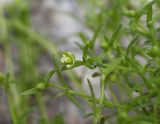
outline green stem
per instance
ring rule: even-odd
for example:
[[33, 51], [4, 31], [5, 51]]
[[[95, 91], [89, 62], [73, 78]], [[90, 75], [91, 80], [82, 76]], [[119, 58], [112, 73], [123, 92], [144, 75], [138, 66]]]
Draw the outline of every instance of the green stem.
[[100, 121], [101, 116], [100, 118], [101, 115], [101, 112], [102, 110], [105, 97], [105, 81], [104, 83], [105, 79], [105, 77], [104, 79], [102, 75], [101, 80], [101, 93], [100, 100], [97, 111], [96, 116], [94, 122], [94, 124], [98, 124]]
[[42, 98], [41, 94], [39, 92], [36, 96], [38, 103], [40, 111], [44, 124], [49, 124], [49, 120], [48, 117], [45, 106], [43, 101], [44, 101]]

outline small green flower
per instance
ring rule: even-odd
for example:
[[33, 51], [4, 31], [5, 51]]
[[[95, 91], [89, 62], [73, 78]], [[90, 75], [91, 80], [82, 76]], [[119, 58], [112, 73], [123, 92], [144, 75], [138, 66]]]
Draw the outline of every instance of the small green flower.
[[75, 56], [70, 52], [63, 52], [62, 57], [60, 60], [61, 63], [65, 65], [71, 65], [75, 63]]

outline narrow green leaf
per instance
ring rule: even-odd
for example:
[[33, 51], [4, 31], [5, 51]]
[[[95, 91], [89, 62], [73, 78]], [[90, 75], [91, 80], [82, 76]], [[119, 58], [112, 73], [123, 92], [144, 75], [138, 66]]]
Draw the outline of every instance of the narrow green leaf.
[[50, 82], [49, 81], [54, 74], [55, 74], [56, 70], [54, 69], [52, 70], [48, 73], [48, 74], [46, 78], [46, 82]]
[[82, 44], [81, 44], [75, 41], [75, 43], [82, 51], [84, 47]]
[[38, 92], [37, 88], [34, 88], [27, 90], [22, 93], [22, 95], [32, 95], [37, 93]]
[[122, 58], [116, 58], [118, 59], [114, 59], [108, 67], [109, 68], [106, 68], [104, 73], [105, 75], [106, 78], [110, 72], [111, 73], [114, 69], [115, 70], [118, 65], [119, 65], [122, 60]]
[[85, 113], [84, 118], [87, 118], [94, 115], [94, 113], [92, 112], [86, 114]]
[[147, 15], [147, 22], [152, 21], [152, 6], [151, 4], [148, 8]]
[[85, 63], [86, 61], [86, 60], [88, 57], [88, 46], [85, 46], [83, 50], [83, 54], [82, 58]]
[[55, 96], [54, 95], [54, 99], [57, 99], [58, 98], [66, 95], [67, 91], [63, 91], [65, 92], [61, 92]]
[[86, 62], [85, 64], [84, 62], [84, 66], [85, 66], [90, 69], [94, 69], [95, 67], [92, 65]]
[[90, 80], [88, 78], [87, 81], [90, 89], [92, 100], [93, 106], [94, 114], [96, 114], [96, 109], [97, 111], [96, 106], [96, 98], [94, 93], [94, 89], [93, 88]]
[[84, 110], [84, 107], [78, 102], [80, 101], [77, 101], [75, 97], [73, 95], [67, 94], [67, 96], [72, 103], [76, 105], [76, 106], [82, 110]]
[[122, 28], [122, 24], [120, 24], [113, 34], [110, 41], [110, 44], [112, 47], [117, 38], [119, 33]]
[[83, 35], [85, 34], [79, 33], [79, 35], [82, 41], [86, 46], [88, 42], [88, 41], [86, 37]]
[[47, 82], [43, 83], [38, 83], [36, 87], [30, 89], [23, 92], [22, 91], [22, 95], [30, 95], [35, 94], [43, 90], [44, 90], [52, 85], [53, 84], [45, 83]]
[[99, 33], [100, 33], [100, 32], [102, 25], [102, 23], [96, 30], [94, 33], [94, 34], [91, 40], [90, 41], [88, 46], [90, 47], [88, 48], [93, 48], [94, 46]]
[[139, 36], [134, 37], [133, 39], [129, 44], [126, 51], [127, 55], [128, 55], [133, 47], [137, 42], [139, 38]]
[[130, 64], [133, 68], [135, 71], [135, 72], [140, 73], [141, 73], [141, 69], [142, 71], [143, 69], [139, 62], [137, 61], [133, 58], [126, 57], [128, 58], [126, 58], [128, 62], [129, 64], [130, 62]]
[[97, 113], [96, 100], [96, 99], [93, 88], [90, 80], [87, 78], [87, 80], [91, 94], [92, 99], [93, 109], [94, 113], [93, 111], [95, 117]]
[[152, 7], [152, 3], [148, 8], [147, 14], [147, 18], [146, 22], [148, 27], [150, 28], [153, 27], [152, 16], [152, 10], [153, 12]]

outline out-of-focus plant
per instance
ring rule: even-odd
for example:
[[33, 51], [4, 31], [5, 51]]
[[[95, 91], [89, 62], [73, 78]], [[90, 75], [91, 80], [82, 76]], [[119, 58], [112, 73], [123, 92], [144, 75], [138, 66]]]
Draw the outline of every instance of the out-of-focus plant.
[[[44, 79], [44, 75], [38, 69], [38, 61], [42, 52], [47, 51], [50, 55], [57, 53], [56, 49], [53, 43], [43, 36], [38, 34], [33, 31], [32, 26], [30, 22], [30, 1], [22, 0], [15, 0], [3, 6], [0, 5], [0, 44], [3, 49], [5, 65], [5, 74], [0, 73], [0, 87], [4, 87], [6, 95], [8, 99], [8, 108], [10, 111], [11, 119], [11, 123], [16, 124], [26, 124], [30, 123], [29, 120], [30, 116], [37, 106], [40, 113], [38, 123], [43, 123], [47, 124], [50, 123], [46, 112], [43, 98], [40, 93], [35, 96], [37, 104], [32, 106], [28, 101], [33, 101], [32, 97], [25, 97], [21, 95], [21, 92], [27, 89], [35, 86], [39, 81]], [[37, 88], [41, 89], [40, 83]]]

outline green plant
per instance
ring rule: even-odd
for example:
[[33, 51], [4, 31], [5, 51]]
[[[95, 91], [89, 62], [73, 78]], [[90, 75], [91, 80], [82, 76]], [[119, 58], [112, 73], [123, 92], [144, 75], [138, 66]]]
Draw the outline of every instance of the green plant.
[[[97, 0], [85, 1], [80, 1], [83, 6], [85, 2], [92, 5], [86, 9], [85, 26], [94, 31], [94, 33], [91, 39], [81, 33], [79, 35], [83, 43], [76, 43], [82, 52], [82, 59], [78, 61], [74, 53], [68, 52], [69, 51], [62, 52], [60, 56], [55, 46], [45, 38], [35, 33], [31, 28], [29, 18], [29, 13], [28, 2], [21, 0], [17, 0], [14, 3], [7, 6], [3, 9], [1, 9], [0, 24], [1, 28], [1, 44], [4, 46], [7, 69], [8, 73], [4, 74], [0, 74], [0, 85], [4, 87], [8, 97], [9, 106], [13, 124], [27, 124], [29, 115], [33, 111], [35, 106], [38, 106], [40, 113], [39, 123], [47, 124], [51, 123], [60, 124], [66, 123], [62, 114], [57, 114], [53, 120], [49, 118], [46, 111], [42, 93], [49, 87], [56, 89], [59, 91], [55, 98], [65, 96], [84, 113], [85, 118], [89, 117], [92, 118], [92, 123], [97, 124], [111, 123], [126, 124], [160, 124], [160, 94], [159, 90], [160, 72], [160, 51], [159, 36], [160, 29], [156, 24], [160, 18], [159, 15], [160, 0], [153, 0], [139, 9], [135, 8], [130, 2], [130, 0], [102, 1]], [[73, 69], [81, 66], [87, 69], [93, 70], [92, 77], [94, 78], [99, 77], [100, 93], [100, 97], [97, 97], [92, 82], [89, 78], [87, 80], [90, 91], [90, 95], [87, 94], [84, 89], [82, 83], [82, 77], [77, 76]], [[54, 67], [46, 76], [38, 71], [36, 64], [40, 55], [45, 49], [53, 58], [53, 63]], [[15, 62], [12, 58], [12, 43], [18, 47], [20, 57]], [[27, 100], [31, 100], [32, 96], [35, 96], [37, 102], [34, 107], [29, 104]], [[18, 74], [14, 74], [14, 63], [19, 63], [19, 67], [20, 69]], [[78, 98], [85, 102], [91, 109], [91, 112], [86, 112], [85, 107]], [[126, 36], [129, 43], [126, 48], [122, 42]], [[52, 76], [57, 76], [58, 82], [51, 81]], [[64, 72], [71, 83], [68, 83], [63, 76]], [[107, 97], [106, 92], [107, 90], [110, 94], [110, 98]], [[143, 62], [137, 58], [145, 60]], [[110, 111], [105, 110], [110, 108]], [[5, 13], [9, 15], [2, 15]], [[97, 47], [96, 42], [99, 46]]]
[[[83, 52], [82, 60], [78, 60], [69, 52], [64, 52], [62, 55], [61, 62], [54, 62], [55, 69], [54, 69], [48, 74], [47, 81], [43, 84], [57, 89], [63, 92], [58, 96], [66, 95], [71, 101], [85, 112], [81, 103], [77, 100], [75, 96], [79, 96], [85, 100], [90, 105], [92, 109], [91, 113], [86, 114], [86, 117], [93, 116], [93, 124], [102, 124], [106, 122], [113, 121], [115, 117], [116, 119], [115, 123], [126, 124], [130, 123], [145, 124], [160, 123], [159, 109], [160, 105], [159, 101], [160, 97], [159, 88], [159, 83], [160, 49], [159, 39], [158, 39], [157, 35], [160, 29], [155, 27], [155, 22], [158, 17], [153, 16], [153, 6], [156, 5], [159, 7], [159, 1], [153, 0], [145, 5], [142, 9], [138, 10], [128, 10], [125, 7], [123, 13], [130, 20], [128, 26], [120, 24], [112, 33], [111, 37], [105, 36], [105, 25], [103, 16], [99, 22], [95, 23], [100, 25], [95, 31], [93, 36], [91, 39], [87, 39], [84, 34], [79, 34], [84, 44], [77, 44]], [[81, 66], [84, 66], [89, 69], [93, 69], [93, 77], [100, 77], [100, 80], [99, 84], [101, 89], [101, 94], [99, 98], [97, 98], [90, 79], [87, 79], [90, 90], [90, 95], [83, 92], [74, 90], [63, 81], [62, 72], [71, 69]], [[59, 78], [62, 83], [62, 86], [56, 85], [54, 83], [50, 83], [49, 80], [56, 72]], [[124, 47], [121, 41], [124, 35], [131, 35], [133, 40], [131, 40], [127, 47]], [[97, 52], [95, 45], [96, 40], [100, 41], [101, 51]], [[106, 108], [110, 108], [114, 111], [109, 114], [104, 114], [103, 112]], [[105, 94], [105, 90], [109, 90], [112, 100], [108, 99]], [[146, 63], [141, 63], [141, 61], [137, 59], [137, 55], [138, 56], [144, 59]], [[146, 17], [146, 25], [142, 24], [145, 22], [140, 18], [145, 15]], [[117, 86], [119, 90], [117, 96], [114, 86]], [[98, 68], [100, 72], [94, 72], [94, 68]], [[102, 10], [99, 15], [103, 15], [106, 11]], [[23, 94], [27, 94], [34, 93], [27, 91]], [[138, 94], [138, 96], [133, 96], [134, 92]], [[145, 41], [142, 46], [141, 43], [142, 41]], [[117, 23], [121, 23], [120, 21]], [[43, 87], [44, 89], [47, 87]]]
[[[38, 59], [44, 50], [44, 49], [48, 51], [49, 54], [56, 53], [56, 49], [52, 43], [46, 38], [36, 33], [32, 30], [30, 22], [30, 18], [29, 1], [21, 0], [16, 0], [4, 6], [0, 6], [0, 45], [3, 46], [4, 60], [5, 61], [6, 73], [0, 75], [0, 86], [4, 88], [6, 95], [8, 99], [8, 106], [12, 119], [12, 124], [25, 124], [29, 123], [29, 116], [35, 109], [35, 105], [31, 105], [28, 101], [32, 101], [32, 97], [23, 97], [21, 94], [22, 91], [26, 90], [35, 86], [39, 81], [43, 79], [43, 74], [38, 71], [37, 63], [38, 65]], [[40, 93], [34, 96], [37, 100], [37, 105], [40, 112], [40, 123], [48, 123], [48, 117], [46, 113], [44, 102], [43, 98]]]

